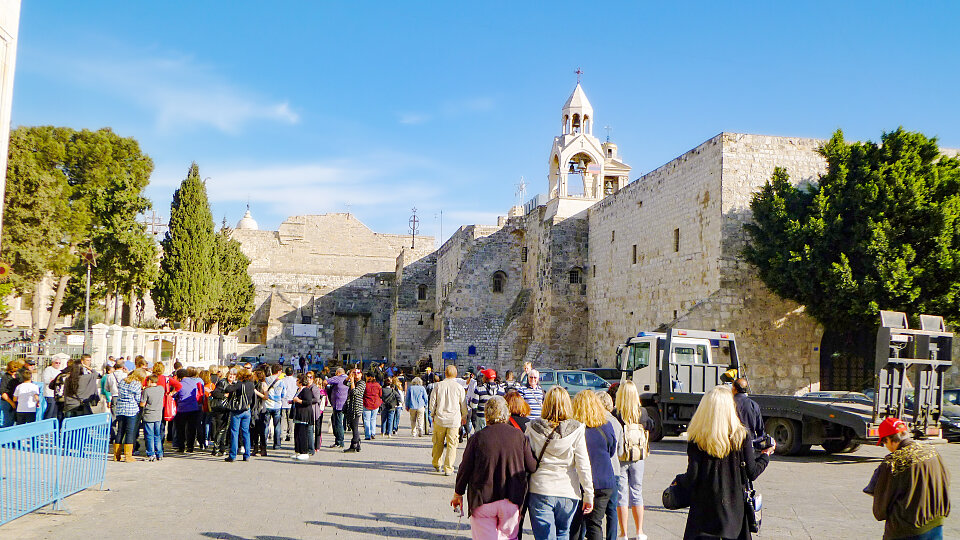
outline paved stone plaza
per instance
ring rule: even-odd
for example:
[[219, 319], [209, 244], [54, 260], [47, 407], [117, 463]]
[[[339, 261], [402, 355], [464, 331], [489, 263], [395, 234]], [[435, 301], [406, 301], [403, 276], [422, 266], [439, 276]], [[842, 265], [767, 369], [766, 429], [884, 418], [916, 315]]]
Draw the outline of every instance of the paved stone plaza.
[[[429, 438], [412, 439], [404, 422], [400, 437], [367, 442], [360, 454], [345, 454], [326, 448], [306, 464], [291, 460], [291, 443], [270, 456], [230, 464], [204, 453], [180, 456], [173, 455], [159, 463], [110, 463], [107, 472], [108, 491], [86, 491], [68, 499], [70, 514], [34, 513], [0, 528], [0, 538], [47, 539], [103, 538], [273, 540], [324, 538], [470, 538], [467, 517], [461, 523], [449, 506], [454, 478], [436, 474], [429, 463]], [[860, 491], [886, 450], [870, 446], [850, 455], [831, 456], [818, 453], [796, 458], [776, 457], [758, 483], [765, 502], [763, 539], [861, 539], [882, 537], [882, 524], [872, 519], [870, 498]], [[651, 540], [682, 538], [686, 511], [667, 511], [660, 506], [660, 493], [685, 466], [685, 442], [674, 438], [655, 444], [645, 471], [646, 532]], [[960, 444], [937, 446], [951, 471], [960, 470]], [[960, 522], [951, 518], [946, 525], [945, 538], [960, 538]], [[950, 489], [954, 501], [959, 500], [956, 480]], [[325, 444], [332, 442], [332, 435], [324, 435]]]

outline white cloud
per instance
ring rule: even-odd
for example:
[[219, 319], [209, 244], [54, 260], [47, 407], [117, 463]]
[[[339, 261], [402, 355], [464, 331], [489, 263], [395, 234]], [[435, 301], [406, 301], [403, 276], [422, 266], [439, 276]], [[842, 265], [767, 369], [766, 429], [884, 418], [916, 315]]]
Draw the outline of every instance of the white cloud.
[[154, 115], [156, 127], [163, 132], [181, 131], [185, 129], [211, 127], [226, 133], [236, 134], [252, 122], [265, 121], [293, 124], [299, 122], [299, 116], [286, 101], [270, 100], [230, 82], [210, 66], [202, 64], [187, 56], [154, 56], [141, 57], [102, 56], [89, 59], [53, 59], [52, 64], [60, 64], [59, 74], [77, 79], [78, 83], [95, 87], [101, 91], [114, 94], [116, 98], [137, 104]]
[[402, 113], [398, 115], [400, 124], [413, 125], [422, 124], [430, 119], [430, 115], [418, 113]]
[[445, 101], [439, 104], [435, 112], [404, 112], [398, 113], [398, 120], [401, 124], [412, 125], [422, 124], [432, 120], [438, 117], [443, 118], [453, 118], [469, 114], [486, 112], [494, 109], [495, 105], [494, 99], [489, 97], [475, 97], [462, 99]]

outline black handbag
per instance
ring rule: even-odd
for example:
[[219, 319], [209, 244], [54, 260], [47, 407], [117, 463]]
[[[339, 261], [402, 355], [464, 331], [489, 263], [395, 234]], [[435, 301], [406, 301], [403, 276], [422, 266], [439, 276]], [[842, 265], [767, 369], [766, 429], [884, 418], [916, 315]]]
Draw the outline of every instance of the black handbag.
[[[745, 458], [742, 458], [740, 464], [741, 476], [743, 481], [745, 518], [748, 528], [751, 533], [759, 533], [762, 520], [762, 495], [754, 489], [752, 483], [747, 476]], [[741, 448], [741, 457], [743, 451]]]
[[672, 483], [664, 491], [662, 495], [662, 504], [664, 508], [671, 510], [676, 510], [689, 507], [691, 503], [691, 494], [688, 489], [681, 485], [679, 481], [683, 474], [676, 476]]

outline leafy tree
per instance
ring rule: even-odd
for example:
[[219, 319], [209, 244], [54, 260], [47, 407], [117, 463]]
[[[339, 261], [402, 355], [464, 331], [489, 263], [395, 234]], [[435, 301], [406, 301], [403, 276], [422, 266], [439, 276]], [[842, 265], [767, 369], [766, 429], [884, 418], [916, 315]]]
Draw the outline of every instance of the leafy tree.
[[216, 268], [214, 274], [215, 278], [211, 291], [216, 297], [209, 314], [209, 322], [218, 326], [220, 332], [227, 333], [247, 325], [254, 307], [254, 299], [255, 291], [253, 283], [247, 271], [251, 260], [242, 252], [240, 243], [231, 237], [229, 229], [224, 228], [216, 235], [213, 262]]
[[828, 161], [828, 172], [814, 185], [800, 187], [792, 185], [786, 172], [780, 168], [751, 202], [754, 222], [745, 227], [750, 239], [743, 254], [757, 268], [760, 279], [779, 296], [804, 304], [810, 314], [828, 329], [835, 328], [864, 329], [877, 326], [879, 309], [943, 315], [952, 324], [960, 321], [960, 160], [941, 156], [936, 139], [901, 129], [882, 135], [881, 143], [846, 143], [840, 130], [819, 150]]
[[161, 242], [162, 255], [159, 276], [152, 291], [152, 296], [157, 308], [158, 315], [194, 329], [208, 317], [211, 306], [216, 299], [211, 299], [211, 287], [213, 275], [212, 259], [215, 240], [214, 227], [204, 184], [200, 177], [197, 164], [193, 162], [185, 179], [174, 194], [168, 230]]

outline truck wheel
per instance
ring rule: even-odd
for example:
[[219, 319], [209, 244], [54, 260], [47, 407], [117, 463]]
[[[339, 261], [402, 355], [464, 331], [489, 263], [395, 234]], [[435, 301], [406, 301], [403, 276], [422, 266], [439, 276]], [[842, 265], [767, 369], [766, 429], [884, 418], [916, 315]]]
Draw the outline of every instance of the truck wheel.
[[649, 436], [650, 442], [657, 442], [663, 439], [664, 435], [664, 430], [659, 411], [655, 406], [646, 406], [645, 408], [648, 414], [653, 421], [655, 425], [654, 429], [650, 432]]
[[802, 448], [802, 427], [800, 423], [792, 419], [774, 417], [767, 420], [765, 424], [766, 432], [773, 437], [776, 442], [776, 448], [775, 453], [782, 455], [795, 455], [801, 452]]
[[860, 444], [847, 438], [836, 440], [826, 441], [821, 445], [826, 452], [831, 454], [834, 453], [850, 453], [856, 450], [860, 447]]

